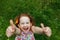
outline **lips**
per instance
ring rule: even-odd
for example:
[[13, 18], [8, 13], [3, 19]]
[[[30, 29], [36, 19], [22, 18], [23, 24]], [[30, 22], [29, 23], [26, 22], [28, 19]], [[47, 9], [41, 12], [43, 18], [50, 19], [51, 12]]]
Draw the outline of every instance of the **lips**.
[[28, 30], [28, 28], [23, 28], [24, 30]]

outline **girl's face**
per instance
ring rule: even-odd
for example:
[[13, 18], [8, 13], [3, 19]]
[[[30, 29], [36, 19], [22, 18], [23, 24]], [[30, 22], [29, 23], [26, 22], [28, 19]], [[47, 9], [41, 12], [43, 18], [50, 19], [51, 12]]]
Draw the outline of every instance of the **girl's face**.
[[20, 24], [19, 28], [21, 28], [21, 30], [25, 33], [29, 32], [31, 25], [32, 27], [32, 22], [31, 24], [29, 17], [25, 16], [22, 16], [20, 19], [20, 21], [19, 26]]

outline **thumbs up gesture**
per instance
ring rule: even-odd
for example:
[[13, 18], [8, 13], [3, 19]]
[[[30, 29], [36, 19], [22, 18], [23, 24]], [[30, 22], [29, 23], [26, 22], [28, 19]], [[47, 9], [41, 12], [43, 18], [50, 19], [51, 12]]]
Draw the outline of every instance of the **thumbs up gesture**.
[[49, 37], [50, 37], [52, 33], [50, 27], [44, 27], [44, 25], [45, 24], [41, 23], [41, 27], [42, 27], [44, 33]]
[[14, 32], [15, 30], [15, 23], [14, 25], [13, 20], [10, 20], [11, 32]]
[[6, 36], [9, 37], [15, 32], [16, 27], [14, 23], [13, 24], [13, 20], [10, 20], [10, 27], [9, 25], [6, 31]]

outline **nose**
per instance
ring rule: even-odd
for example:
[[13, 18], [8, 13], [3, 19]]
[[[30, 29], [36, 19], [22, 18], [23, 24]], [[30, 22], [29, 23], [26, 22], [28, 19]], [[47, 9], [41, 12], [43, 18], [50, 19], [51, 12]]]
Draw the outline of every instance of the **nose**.
[[27, 24], [24, 24], [24, 28], [27, 28]]
[[24, 24], [25, 28], [27, 25], [28, 24]]

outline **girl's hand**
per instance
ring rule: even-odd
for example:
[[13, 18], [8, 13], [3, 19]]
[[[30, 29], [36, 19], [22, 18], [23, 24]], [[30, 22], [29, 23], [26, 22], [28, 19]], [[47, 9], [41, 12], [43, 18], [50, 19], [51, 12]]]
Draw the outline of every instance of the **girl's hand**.
[[10, 20], [11, 32], [14, 32], [16, 28], [15, 23], [14, 25], [13, 20]]
[[44, 27], [44, 25], [45, 24], [41, 23], [41, 27], [42, 27], [44, 33], [49, 37], [50, 37], [52, 33], [51, 34], [51, 30], [50, 27]]
[[48, 37], [50, 37], [52, 33], [51, 34], [51, 30], [50, 27], [45, 27], [44, 32]]
[[9, 25], [6, 31], [7, 38], [8, 37], [10, 37], [15, 31], [15, 25], [14, 25], [12, 20], [10, 20], [10, 27]]

